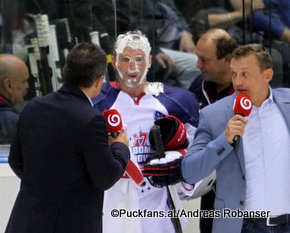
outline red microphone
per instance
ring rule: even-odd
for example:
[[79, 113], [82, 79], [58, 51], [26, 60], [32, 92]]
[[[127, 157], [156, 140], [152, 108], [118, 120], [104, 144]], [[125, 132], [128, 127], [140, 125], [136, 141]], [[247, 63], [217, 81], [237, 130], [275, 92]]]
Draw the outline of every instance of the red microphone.
[[120, 113], [115, 109], [108, 109], [110, 110], [105, 110], [103, 113], [104, 118], [106, 119], [108, 131], [109, 135], [110, 135], [115, 138], [115, 137], [119, 136], [118, 135], [121, 131], [123, 127], [122, 119]]
[[[244, 117], [248, 116], [251, 112], [252, 108], [252, 104], [251, 100], [249, 96], [245, 94], [239, 93], [236, 97], [234, 102], [233, 109], [235, 115], [237, 114], [242, 116]], [[233, 139], [233, 144], [235, 151], [238, 151], [239, 147], [240, 136], [238, 135], [236, 135]]]
[[252, 104], [251, 100], [249, 96], [245, 94], [241, 94], [241, 93], [237, 95], [235, 100], [233, 110], [234, 108], [234, 114], [238, 114], [244, 116], [248, 116], [251, 112], [252, 108]]
[[[104, 118], [106, 119], [108, 131], [109, 135], [110, 135], [115, 138], [123, 129], [123, 125], [121, 115], [116, 109], [108, 109], [110, 110], [105, 110], [103, 113]], [[125, 170], [126, 174], [138, 185], [139, 185], [143, 184], [144, 180], [143, 174], [142, 173], [132, 160], [129, 160]]]

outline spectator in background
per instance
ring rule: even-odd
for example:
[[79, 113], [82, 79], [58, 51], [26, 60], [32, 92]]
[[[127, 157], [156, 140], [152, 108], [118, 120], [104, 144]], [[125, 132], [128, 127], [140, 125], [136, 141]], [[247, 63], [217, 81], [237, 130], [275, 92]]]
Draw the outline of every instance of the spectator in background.
[[253, 26], [256, 31], [263, 31], [266, 35], [268, 37], [274, 38], [286, 43], [290, 45], [290, 1], [280, 0], [264, 0], [265, 8], [261, 10], [254, 12], [253, 22]]
[[[192, 14], [187, 13], [188, 20], [191, 30], [195, 32], [193, 36], [197, 40], [201, 34], [205, 32], [210, 28], [220, 28], [227, 29], [239, 22], [242, 22], [243, 18], [247, 19], [251, 16], [251, 12], [254, 11], [259, 10], [264, 8], [263, 0], [245, 0], [245, 15], [243, 15], [243, 5], [242, 1], [228, 0], [205, 0], [201, 1], [196, 1], [196, 5], [198, 5], [199, 9], [190, 13]], [[179, 0], [174, 0], [180, 5], [185, 5], [189, 4]], [[191, 11], [191, 8], [185, 7], [186, 11]], [[243, 41], [237, 41], [240, 43]]]
[[197, 50], [198, 62], [197, 66], [201, 71], [202, 74], [195, 80], [194, 80], [189, 89], [191, 91], [195, 93], [198, 97], [200, 102], [200, 106], [204, 107], [209, 104], [228, 95], [233, 93], [233, 89], [232, 85], [230, 69], [231, 53], [238, 45], [234, 38], [231, 37], [225, 30], [221, 29], [211, 29], [206, 32], [202, 34], [197, 43]]
[[279, 48], [279, 46], [272, 46], [275, 44], [270, 45], [265, 39], [263, 34], [258, 31], [254, 31], [251, 25], [252, 20], [251, 17], [253, 13], [261, 11], [265, 6], [262, 0], [244, 0], [244, 10], [243, 7], [243, 1], [229, 0], [218, 0], [214, 1], [210, 0], [199, 1], [200, 9], [195, 13], [193, 12], [189, 22], [191, 30], [194, 32], [195, 40], [198, 40], [199, 36], [210, 28], [222, 28], [226, 30], [237, 40], [238, 44], [251, 43], [263, 43], [266, 45], [271, 46], [270, 50], [273, 60], [273, 64], [274, 76], [271, 82], [271, 86], [278, 87], [285, 85], [285, 81], [283, 79], [287, 78], [289, 58], [284, 50], [289, 48]]
[[[264, 44], [270, 46], [276, 50], [280, 53], [283, 59], [283, 86], [290, 87], [290, 56], [289, 58], [290, 50], [290, 1], [278, 0], [264, 0], [265, 6], [264, 10], [256, 11], [253, 15], [252, 25], [255, 31], [261, 32], [264, 36], [265, 40]], [[273, 53], [272, 55], [275, 62], [275, 56]]]
[[29, 73], [28, 68], [24, 62], [19, 58], [13, 55], [9, 54], [0, 54], [0, 144], [10, 144], [12, 141], [16, 132], [17, 125], [19, 116], [19, 113], [14, 106], [15, 105], [22, 102], [27, 92], [29, 85], [28, 86]]
[[[232, 51], [238, 46], [237, 42], [223, 29], [211, 29], [202, 34], [197, 43], [197, 51], [198, 61], [197, 66], [201, 71], [201, 75], [197, 79], [193, 81], [189, 90], [196, 94], [199, 100], [200, 106], [202, 108], [226, 96], [233, 94], [234, 91], [231, 78], [230, 64]], [[201, 197], [201, 203], [200, 210], [214, 210], [214, 205], [215, 193], [213, 190]], [[200, 218], [200, 233], [212, 233], [212, 218]]]

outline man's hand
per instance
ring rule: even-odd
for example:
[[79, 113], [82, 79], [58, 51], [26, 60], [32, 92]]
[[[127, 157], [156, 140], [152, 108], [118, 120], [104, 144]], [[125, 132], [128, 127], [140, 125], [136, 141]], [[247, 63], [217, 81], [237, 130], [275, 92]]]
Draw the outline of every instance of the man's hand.
[[189, 53], [194, 53], [195, 55], [196, 51], [196, 47], [192, 39], [192, 36], [187, 32], [185, 31], [181, 33], [179, 49], [181, 51]]
[[179, 151], [168, 151], [164, 153], [167, 155], [163, 158], [156, 158], [156, 156], [153, 156], [147, 160], [149, 160], [144, 166], [143, 176], [152, 176], [152, 181], [156, 184], [162, 186], [174, 185], [175, 184], [181, 181], [181, 161], [183, 156], [182, 155]]
[[163, 69], [168, 69], [168, 73], [171, 74], [173, 74], [174, 73], [176, 68], [175, 67], [173, 60], [166, 54], [162, 52], [161, 52], [157, 54], [156, 53], [155, 58], [160, 65]]
[[244, 132], [245, 127], [247, 123], [248, 122], [246, 118], [240, 115], [234, 115], [229, 121], [227, 125], [226, 126], [225, 135], [226, 139], [230, 145], [231, 144], [233, 143], [233, 138], [237, 135], [242, 137], [242, 136]]
[[115, 142], [120, 142], [128, 146], [129, 145], [129, 141], [124, 130], [120, 131], [122, 132], [119, 132], [118, 136], [114, 138], [115, 137], [109, 136], [108, 137], [109, 145], [113, 144]]

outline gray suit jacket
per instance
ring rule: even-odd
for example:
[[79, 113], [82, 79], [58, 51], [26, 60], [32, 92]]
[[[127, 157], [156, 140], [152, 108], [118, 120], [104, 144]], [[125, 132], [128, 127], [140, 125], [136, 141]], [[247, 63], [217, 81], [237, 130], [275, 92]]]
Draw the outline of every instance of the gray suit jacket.
[[[187, 155], [182, 162], [182, 174], [185, 180], [189, 183], [195, 183], [206, 177], [216, 169], [217, 174], [216, 183], [216, 197], [214, 207], [222, 215], [224, 209], [228, 208], [233, 210], [238, 209], [243, 210], [246, 190], [244, 156], [242, 138], [241, 140], [238, 152], [234, 151], [232, 146], [226, 141], [224, 132], [226, 124], [233, 115], [233, 104], [236, 93], [202, 109], [200, 113], [200, 120], [194, 141], [188, 151]], [[241, 233], [243, 218], [221, 218], [214, 218], [213, 229], [213, 233]], [[273, 89], [273, 97], [284, 118], [289, 130], [290, 128], [290, 89]]]

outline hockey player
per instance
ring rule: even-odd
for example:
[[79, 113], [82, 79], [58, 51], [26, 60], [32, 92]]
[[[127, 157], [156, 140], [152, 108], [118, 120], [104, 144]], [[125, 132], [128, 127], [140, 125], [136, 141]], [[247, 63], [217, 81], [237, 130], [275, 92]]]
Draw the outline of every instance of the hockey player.
[[[115, 44], [115, 52], [112, 62], [116, 72], [116, 81], [104, 83], [102, 92], [99, 97], [93, 100], [95, 107], [102, 111], [109, 109], [116, 109], [120, 112], [129, 139], [131, 152], [131, 157], [142, 171], [148, 157], [154, 156], [155, 152], [150, 143], [149, 137], [149, 133], [155, 121], [164, 118], [171, 119], [180, 119], [174, 121], [178, 128], [181, 124], [185, 126], [189, 140], [192, 140], [198, 122], [199, 106], [195, 96], [190, 92], [180, 88], [164, 85], [161, 83], [150, 83], [146, 81], [146, 75], [151, 63], [151, 47], [146, 37], [139, 31], [132, 31], [119, 35]], [[104, 233], [124, 233], [128, 232], [141, 233], [148, 233], [152, 232], [165, 233], [175, 233], [180, 232], [176, 223], [170, 218], [159, 218], [146, 215], [152, 211], [160, 211], [160, 213], [165, 213], [170, 209], [168, 205], [168, 187], [155, 185], [150, 176], [146, 177], [142, 186], [138, 186], [131, 180], [125, 177], [118, 182], [109, 190], [105, 193], [104, 208]], [[182, 146], [177, 136], [171, 147], [167, 147], [174, 156], [182, 156], [177, 150], [172, 152], [175, 148]], [[179, 199], [174, 186], [173, 199]], [[113, 213], [113, 209], [124, 210], [117, 212], [124, 215]], [[181, 130], [175, 130], [173, 134], [181, 134]], [[174, 137], [169, 132], [164, 136]], [[166, 141], [165, 147], [169, 145]], [[170, 153], [166, 151], [166, 156]], [[180, 203], [174, 203], [178, 206]]]

